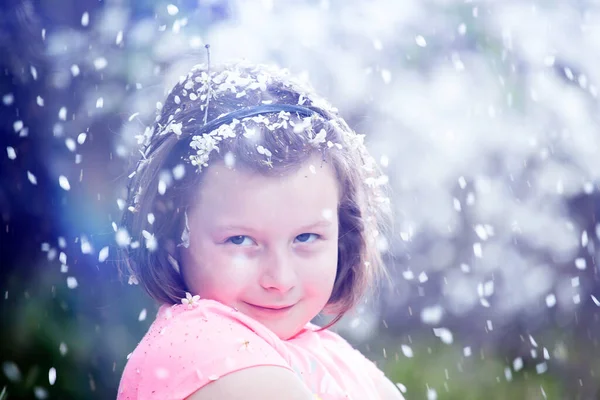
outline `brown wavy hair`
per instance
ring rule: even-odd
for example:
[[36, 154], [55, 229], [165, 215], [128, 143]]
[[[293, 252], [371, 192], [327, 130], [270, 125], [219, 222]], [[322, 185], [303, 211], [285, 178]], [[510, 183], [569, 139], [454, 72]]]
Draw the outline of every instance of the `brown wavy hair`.
[[[362, 145], [356, 145], [357, 136], [333, 108], [304, 84], [300, 83], [274, 67], [235, 63], [210, 68], [210, 77], [234, 69], [242, 76], [257, 80], [259, 76], [268, 77], [263, 87], [240, 95], [227, 89], [211, 98], [206, 112], [206, 99], [189, 97], [189, 81], [206, 79], [207, 69], [200, 66], [195, 68], [170, 91], [156, 121], [148, 131], [143, 153], [152, 155], [143, 157], [130, 180], [128, 199], [120, 226], [130, 235], [132, 245], [121, 248], [122, 253], [120, 271], [127, 276], [134, 275], [148, 294], [161, 303], [178, 304], [188, 290], [179, 270], [182, 232], [185, 228], [185, 212], [191, 205], [192, 196], [202, 183], [202, 172], [183, 159], [193, 153], [188, 141], [206, 115], [208, 121], [239, 109], [264, 104], [299, 104], [319, 111], [320, 116], [311, 118], [309, 123], [293, 114], [289, 117], [290, 124], [272, 130], [248, 119], [234, 128], [237, 137], [226, 139], [219, 143], [219, 151], [211, 151], [208, 165], [223, 159], [226, 154], [233, 155], [236, 167], [240, 166], [265, 175], [280, 174], [296, 170], [315, 153], [320, 153], [323, 162], [330, 163], [336, 173], [340, 189], [338, 255], [337, 271], [333, 289], [325, 310], [336, 315], [331, 325], [358, 303], [367, 290], [379, 278], [387, 275], [377, 243], [377, 234], [389, 226], [389, 206], [386, 195], [387, 185], [383, 176]], [[169, 123], [181, 123], [181, 133], [159, 134]], [[321, 129], [326, 132], [326, 139], [317, 146], [310, 141]], [[271, 162], [266, 164], [264, 155], [256, 151], [258, 144], [271, 151]], [[173, 168], [185, 169], [184, 178], [174, 179]], [[144, 244], [151, 233], [157, 247], [148, 249]], [[245, 129], [253, 129], [257, 139], [252, 141], [244, 136]], [[264, 114], [271, 123], [278, 121], [278, 114]], [[157, 189], [161, 180], [166, 187], [161, 195]], [[155, 218], [151, 225], [147, 219], [150, 213]], [[294, 129], [293, 124], [298, 126], [304, 123], [303, 129]]]

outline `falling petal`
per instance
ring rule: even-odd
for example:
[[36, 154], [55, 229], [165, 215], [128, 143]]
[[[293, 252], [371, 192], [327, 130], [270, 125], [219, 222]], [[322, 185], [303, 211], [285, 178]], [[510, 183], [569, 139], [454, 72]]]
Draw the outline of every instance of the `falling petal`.
[[521, 357], [517, 357], [513, 362], [513, 369], [516, 373], [517, 372], [523, 368], [523, 361]]
[[33, 388], [35, 398], [39, 400], [43, 400], [48, 398], [48, 392], [45, 388], [37, 386]]
[[2, 101], [5, 106], [9, 106], [9, 105], [13, 104], [14, 100], [14, 95], [11, 93], [7, 93], [9, 94], [5, 94], [2, 98]]
[[13, 160], [17, 158], [16, 152], [14, 148], [10, 146], [7, 146], [7, 155], [10, 160]]
[[434, 328], [433, 331], [435, 335], [436, 336], [440, 338], [443, 343], [447, 344], [451, 344], [453, 341], [453, 335], [451, 331], [449, 329], [445, 328]]
[[100, 58], [96, 58], [93, 63], [96, 70], [102, 70], [108, 65], [108, 61], [103, 57], [98, 57]]
[[54, 385], [54, 384], [56, 381], [56, 369], [53, 367], [51, 367], [49, 371], [49, 381], [50, 385]]
[[27, 171], [27, 175], [30, 182], [31, 183], [34, 185], [37, 185], [37, 180], [35, 176], [29, 171]]
[[406, 356], [408, 358], [412, 358], [413, 356], [413, 351], [411, 347], [403, 344], [402, 346], [401, 344], [401, 349], [405, 357]]
[[125, 247], [129, 245], [131, 242], [131, 238], [129, 234], [126, 229], [120, 227], [116, 233], [115, 238], [117, 245], [121, 247]]
[[[181, 180], [185, 175], [185, 166], [182, 164], [178, 164], [178, 165], [174, 167], [172, 171], [173, 173], [173, 178], [176, 180]], [[225, 162], [227, 165], [227, 157], [225, 157]]]
[[109, 254], [109, 248], [110, 247], [106, 246], [102, 248], [99, 253], [98, 260], [99, 262], [103, 262], [108, 258]]
[[70, 189], [70, 185], [68, 179], [64, 176], [61, 175], [59, 178], [59, 184], [62, 189], [66, 191], [69, 191]]
[[433, 325], [437, 325], [441, 321], [444, 311], [442, 307], [438, 305], [430, 307], [424, 308], [421, 313], [421, 320], [426, 324]]
[[67, 277], [67, 285], [69, 289], [75, 289], [78, 285], [78, 283], [75, 277]]
[[577, 269], [581, 270], [585, 270], [587, 266], [587, 263], [585, 258], [577, 258], [575, 261], [575, 265]]
[[533, 345], [531, 346], [538, 347], [538, 345], [534, 338], [530, 335], [529, 334], [530, 343]]
[[556, 298], [554, 294], [550, 294], [546, 296], [546, 304], [548, 308], [554, 307], [556, 304]]
[[398, 387], [398, 388], [403, 394], [407, 392], [407, 389], [405, 385], [401, 383], [398, 382], [394, 384]]
[[59, 111], [59, 112], [58, 116], [60, 120], [65, 121], [66, 121], [67, 115], [67, 108], [63, 106]]
[[482, 247], [481, 243], [474, 243], [473, 245], [473, 249], [474, 255], [478, 258], [482, 258]]
[[76, 149], [76, 143], [72, 138], [68, 138], [65, 140], [65, 144], [68, 149], [72, 152], [74, 152]]
[[431, 388], [427, 388], [427, 400], [437, 400], [438, 398], [437, 392], [435, 389]]
[[81, 247], [81, 252], [84, 254], [89, 254], [93, 251], [92, 246], [87, 237], [83, 236], [80, 237]]
[[178, 7], [172, 4], [168, 4], [167, 7], [167, 11], [169, 15], [173, 16], [177, 14], [178, 14], [179, 10]]
[[21, 381], [22, 377], [20, 370], [17, 365], [17, 364], [11, 361], [7, 361], [3, 362], [2, 367], [4, 374], [7, 378], [9, 381], [16, 382]]
[[13, 123], [13, 128], [16, 133], [17, 133], [22, 130], [24, 125], [23, 122], [24, 121], [18, 120]]
[[547, 363], [545, 362], [543, 362], [536, 365], [536, 371], [538, 374], [542, 374], [546, 372], [548, 368]]

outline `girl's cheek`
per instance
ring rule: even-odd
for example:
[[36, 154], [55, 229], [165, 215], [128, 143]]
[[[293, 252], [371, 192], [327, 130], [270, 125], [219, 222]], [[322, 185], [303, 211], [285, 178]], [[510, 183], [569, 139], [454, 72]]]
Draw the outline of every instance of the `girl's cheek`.
[[247, 272], [252, 269], [255, 263], [250, 257], [245, 254], [240, 252], [241, 253], [228, 254], [228, 264], [233, 270], [241, 272]]

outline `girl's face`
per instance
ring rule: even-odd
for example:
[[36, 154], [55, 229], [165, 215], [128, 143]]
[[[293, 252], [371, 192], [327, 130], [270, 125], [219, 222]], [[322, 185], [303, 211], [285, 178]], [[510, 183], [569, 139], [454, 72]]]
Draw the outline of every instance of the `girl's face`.
[[317, 157], [312, 157], [296, 171], [282, 176], [269, 177], [243, 169], [230, 169], [222, 163], [215, 163], [203, 171], [203, 181], [193, 208], [188, 213], [190, 233], [190, 247], [184, 251], [182, 268], [184, 279], [190, 291], [204, 298], [212, 299], [235, 308], [262, 323], [283, 339], [288, 339], [299, 331], [324, 308], [331, 294], [336, 274], [338, 251], [338, 216], [339, 188], [334, 170]]

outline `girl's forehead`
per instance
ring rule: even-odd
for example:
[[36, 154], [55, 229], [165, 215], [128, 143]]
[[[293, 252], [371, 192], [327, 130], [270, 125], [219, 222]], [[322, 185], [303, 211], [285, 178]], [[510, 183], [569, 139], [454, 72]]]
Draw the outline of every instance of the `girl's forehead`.
[[200, 192], [207, 192], [220, 187], [229, 188], [255, 190], [259, 190], [265, 187], [288, 187], [300, 184], [307, 190], [311, 187], [305, 185], [319, 185], [327, 183], [337, 183], [337, 178], [334, 169], [329, 163], [325, 162], [317, 155], [311, 155], [307, 160], [292, 168], [285, 169], [274, 169], [267, 174], [258, 171], [248, 167], [242, 166], [229, 167], [224, 162], [220, 161], [214, 163], [202, 173], [204, 175], [202, 183], [200, 187]]
[[202, 172], [206, 174], [199, 189], [199, 194], [196, 198], [196, 206], [202, 214], [214, 216], [223, 213], [227, 214], [262, 213], [276, 214], [283, 212], [289, 212], [321, 215], [324, 209], [336, 209], [339, 199], [339, 193], [336, 175], [332, 167], [315, 157], [309, 159], [296, 170], [283, 174], [275, 174], [267, 176], [247, 169], [230, 169], [222, 163], [215, 163]]

